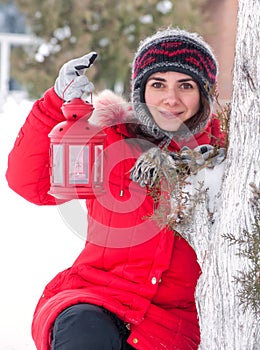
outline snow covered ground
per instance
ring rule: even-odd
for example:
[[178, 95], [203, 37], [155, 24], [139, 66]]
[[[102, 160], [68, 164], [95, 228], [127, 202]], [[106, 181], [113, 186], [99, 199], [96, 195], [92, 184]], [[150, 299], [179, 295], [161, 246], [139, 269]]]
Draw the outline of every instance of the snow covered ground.
[[57, 207], [39, 207], [26, 201], [9, 188], [5, 179], [5, 174], [8, 154], [12, 147], [19, 129], [22, 125], [32, 104], [30, 101], [9, 96], [3, 106], [0, 106], [0, 235], [0, 278], [1, 282], [0, 295], [0, 350], [35, 350], [30, 331], [32, 317], [34, 309], [45, 285], [56, 273], [69, 266], [77, 256], [85, 242], [70, 227]]

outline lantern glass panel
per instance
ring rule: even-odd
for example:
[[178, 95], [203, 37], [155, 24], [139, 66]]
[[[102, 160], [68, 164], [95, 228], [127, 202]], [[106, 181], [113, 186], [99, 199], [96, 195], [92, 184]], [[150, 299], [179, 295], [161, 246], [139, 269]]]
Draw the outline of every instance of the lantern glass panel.
[[94, 182], [97, 183], [102, 183], [103, 181], [103, 145], [95, 145], [94, 148], [95, 161], [94, 166]]
[[63, 145], [57, 144], [53, 144], [52, 147], [52, 180], [54, 184], [63, 184], [64, 180], [63, 173], [63, 156], [64, 150]]
[[85, 145], [69, 145], [69, 184], [85, 184], [89, 183], [89, 146]]

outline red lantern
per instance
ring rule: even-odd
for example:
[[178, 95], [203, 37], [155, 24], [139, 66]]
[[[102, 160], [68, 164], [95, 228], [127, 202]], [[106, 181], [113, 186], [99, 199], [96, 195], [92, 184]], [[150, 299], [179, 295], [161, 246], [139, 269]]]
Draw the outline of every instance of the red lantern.
[[62, 111], [66, 119], [66, 121], [60, 123], [53, 128], [49, 135], [50, 139], [50, 168], [51, 172], [50, 177], [51, 181], [50, 194], [57, 198], [70, 199], [90, 198], [104, 193], [103, 180], [104, 167], [103, 154], [105, 135], [101, 128], [90, 124], [88, 120], [94, 109], [92, 104], [84, 101], [80, 97], [64, 103], [62, 107]]

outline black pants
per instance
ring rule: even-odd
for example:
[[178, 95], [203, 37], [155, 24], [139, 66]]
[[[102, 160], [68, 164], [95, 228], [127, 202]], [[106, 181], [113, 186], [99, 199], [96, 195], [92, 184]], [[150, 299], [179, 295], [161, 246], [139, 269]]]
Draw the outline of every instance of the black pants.
[[124, 323], [113, 314], [101, 307], [90, 304], [77, 304], [66, 309], [58, 316], [54, 324], [52, 336], [52, 350], [126, 350], [135, 349], [125, 342], [129, 333], [127, 329], [125, 328]]

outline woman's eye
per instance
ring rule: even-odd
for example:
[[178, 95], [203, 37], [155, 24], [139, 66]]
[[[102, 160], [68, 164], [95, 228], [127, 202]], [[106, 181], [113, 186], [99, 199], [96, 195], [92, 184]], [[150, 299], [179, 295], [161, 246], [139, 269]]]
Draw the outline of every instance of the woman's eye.
[[193, 87], [194, 86], [190, 83], [183, 83], [183, 85], [182, 83], [180, 87], [183, 89], [192, 89]]
[[157, 89], [162, 87], [164, 85], [160, 82], [154, 82], [152, 85], [152, 87], [157, 88]]

